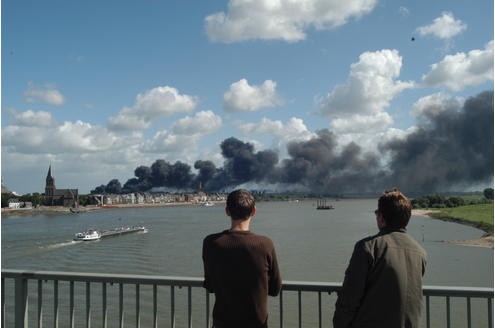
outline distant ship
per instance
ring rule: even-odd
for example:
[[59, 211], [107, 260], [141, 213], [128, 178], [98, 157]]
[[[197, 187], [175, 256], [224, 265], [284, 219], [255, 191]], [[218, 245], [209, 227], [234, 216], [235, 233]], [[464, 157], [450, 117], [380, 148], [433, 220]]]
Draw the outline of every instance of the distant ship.
[[74, 240], [79, 241], [88, 241], [99, 240], [101, 237], [101, 235], [97, 230], [89, 229], [84, 232], [75, 233]]
[[326, 204], [326, 200], [317, 200], [317, 205], [316, 209], [319, 210], [327, 210], [334, 209], [333, 205], [328, 205]]

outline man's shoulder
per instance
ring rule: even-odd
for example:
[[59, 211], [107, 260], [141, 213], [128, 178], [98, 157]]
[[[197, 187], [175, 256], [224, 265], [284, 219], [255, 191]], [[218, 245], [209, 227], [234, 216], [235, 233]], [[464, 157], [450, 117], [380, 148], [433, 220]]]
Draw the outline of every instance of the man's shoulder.
[[267, 236], [253, 233], [251, 233], [251, 238], [267, 244], [273, 245], [273, 243], [271, 239]]
[[219, 232], [207, 235], [204, 239], [203, 242], [205, 243], [212, 242], [216, 240], [220, 237], [225, 234], [225, 231], [221, 231], [223, 232]]
[[426, 252], [422, 246], [412, 237], [404, 231], [390, 231], [392, 232], [381, 233], [366, 237], [362, 239], [356, 243], [356, 247], [363, 247], [367, 249], [378, 248], [392, 247], [397, 248], [402, 248], [421, 253], [426, 257]]
[[363, 246], [367, 244], [372, 243], [381, 236], [380, 235], [378, 232], [378, 234], [372, 235], [365, 237], [360, 240], [357, 241], [355, 245], [358, 246]]

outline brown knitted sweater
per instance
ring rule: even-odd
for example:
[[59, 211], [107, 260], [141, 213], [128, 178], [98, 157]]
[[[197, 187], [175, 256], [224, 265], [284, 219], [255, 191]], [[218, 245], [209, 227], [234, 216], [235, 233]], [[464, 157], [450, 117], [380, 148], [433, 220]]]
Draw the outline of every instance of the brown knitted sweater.
[[209, 235], [203, 240], [203, 257], [205, 277], [204, 286], [209, 292], [215, 293], [215, 304], [213, 310], [213, 322], [215, 327], [223, 328], [266, 327], [268, 318], [267, 307], [267, 295], [277, 296], [281, 287], [281, 280], [274, 247], [272, 242], [269, 238], [248, 232], [234, 232], [227, 230], [220, 233]]

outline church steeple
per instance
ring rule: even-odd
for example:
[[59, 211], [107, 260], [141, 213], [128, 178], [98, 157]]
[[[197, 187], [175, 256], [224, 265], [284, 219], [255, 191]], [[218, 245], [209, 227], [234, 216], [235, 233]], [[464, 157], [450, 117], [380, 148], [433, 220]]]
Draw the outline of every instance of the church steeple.
[[51, 175], [51, 164], [50, 164], [46, 180], [48, 181], [49, 179], [53, 179]]
[[47, 175], [46, 179], [45, 194], [46, 200], [48, 204], [51, 204], [53, 200], [53, 198], [55, 191], [56, 187], [55, 186], [55, 180], [52, 176], [51, 171], [51, 164], [50, 164]]

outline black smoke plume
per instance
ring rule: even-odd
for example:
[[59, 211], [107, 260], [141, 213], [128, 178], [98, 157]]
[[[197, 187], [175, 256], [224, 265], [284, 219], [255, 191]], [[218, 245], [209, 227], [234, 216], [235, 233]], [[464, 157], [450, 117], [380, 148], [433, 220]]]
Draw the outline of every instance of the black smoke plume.
[[[331, 194], [377, 192], [396, 186], [407, 192], [424, 193], [439, 191], [461, 190], [465, 187], [485, 183], [493, 183], [494, 157], [493, 108], [493, 91], [488, 91], [467, 100], [462, 109], [452, 108], [436, 114], [429, 114], [426, 121], [404, 139], [396, 139], [379, 145], [380, 154], [369, 153], [353, 142], [338, 148], [335, 134], [327, 129], [317, 131], [317, 136], [307, 141], [289, 143], [287, 148], [289, 157], [279, 162], [277, 153], [271, 150], [255, 151], [253, 145], [233, 137], [225, 139], [220, 146], [224, 160], [223, 167], [218, 168], [210, 160], [200, 160], [193, 163], [197, 174], [192, 173], [190, 166], [179, 161], [173, 164], [161, 159], [156, 160], [150, 167], [140, 165], [134, 172], [135, 177], [128, 180], [122, 188], [122, 192], [147, 191], [153, 188], [167, 188], [175, 190], [190, 190], [219, 191], [236, 187], [245, 183], [252, 183], [260, 186], [269, 185], [278, 191], [299, 190], [321, 194]], [[118, 190], [118, 181], [113, 180], [108, 189]], [[97, 190], [106, 190], [105, 185], [101, 185]], [[383, 165], [385, 157], [389, 163]]]
[[405, 140], [395, 140], [380, 146], [381, 150], [390, 154], [392, 158], [389, 164], [390, 174], [387, 181], [412, 192], [435, 191], [444, 191], [484, 183], [493, 179], [494, 165], [494, 132], [493, 128], [494, 112], [493, 91], [487, 91], [467, 100], [460, 111], [452, 110], [446, 110], [436, 115], [429, 115], [430, 124], [427, 124], [408, 136]]
[[281, 167], [278, 171], [276, 181], [288, 184], [297, 184], [302, 186], [310, 192], [335, 194], [346, 192], [376, 190], [376, 177], [381, 175], [378, 158], [373, 154], [363, 152], [360, 146], [352, 142], [339, 151], [337, 147], [336, 137], [331, 131], [324, 129], [317, 132], [317, 137], [305, 142], [293, 142], [288, 145], [288, 153], [290, 158], [283, 161]]

